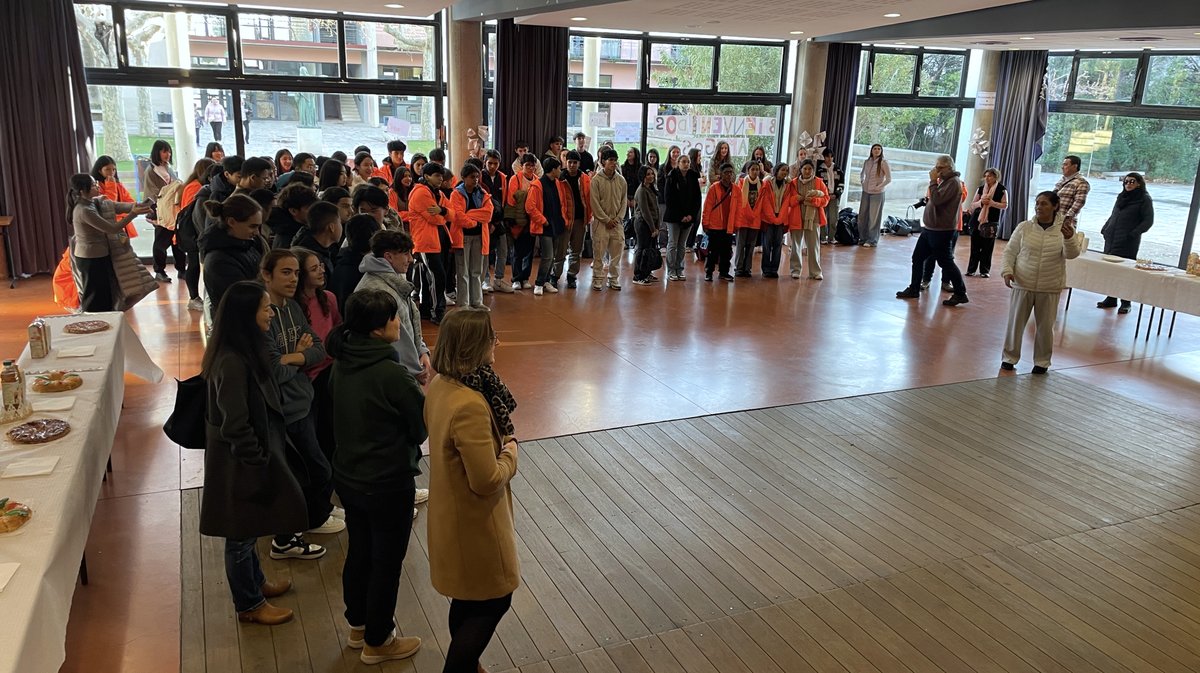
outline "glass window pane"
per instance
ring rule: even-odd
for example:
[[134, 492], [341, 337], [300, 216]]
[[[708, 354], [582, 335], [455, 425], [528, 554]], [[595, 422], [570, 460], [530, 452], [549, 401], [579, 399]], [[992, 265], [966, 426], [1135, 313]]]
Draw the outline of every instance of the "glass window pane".
[[345, 21], [348, 76], [353, 79], [378, 79], [396, 81], [434, 81], [436, 74], [436, 55], [434, 31], [433, 26], [393, 23], [358, 21]]
[[487, 56], [486, 65], [486, 76], [489, 82], [494, 82], [496, 69], [496, 31], [488, 31], [486, 35]]
[[226, 21], [224, 16], [173, 12], [127, 10], [124, 15], [130, 65], [137, 67], [159, 67], [189, 69], [229, 69]]
[[1139, 256], [1174, 266], [1178, 262], [1200, 155], [1200, 121], [1060, 113], [1052, 112], [1049, 116], [1044, 153], [1036, 165], [1032, 194], [1052, 188], [1061, 177], [1061, 165], [1064, 155], [1073, 154], [1082, 158], [1081, 170], [1092, 186], [1080, 219], [1080, 227], [1089, 238], [1090, 247], [1099, 250], [1104, 246], [1100, 232], [1122, 187], [1119, 179], [1129, 172], [1141, 172], [1147, 183], [1147, 189], [1154, 201], [1155, 219], [1153, 227], [1142, 236]]
[[243, 70], [249, 75], [279, 75], [313, 77], [337, 77], [339, 68], [337, 24], [334, 19], [305, 18], [275, 15], [239, 14], [240, 35], [242, 42]]
[[637, 89], [641, 86], [640, 71], [642, 40], [603, 38], [589, 35], [571, 34], [568, 61], [569, 87]]
[[1134, 58], [1080, 58], [1074, 98], [1078, 100], [1086, 100], [1116, 102], [1127, 102], [1132, 100], [1137, 75], [1138, 59]]
[[911, 94], [915, 75], [917, 58], [915, 54], [900, 54], [879, 53], [875, 55], [874, 65], [869, 92], [875, 94]]
[[841, 162], [849, 165], [845, 197], [848, 206], [857, 209], [861, 196], [860, 174], [871, 145], [877, 143], [884, 147], [884, 158], [888, 161], [893, 179], [886, 189], [883, 214], [903, 217], [911, 204], [924, 195], [929, 181], [928, 173], [939, 154], [950, 153], [954, 140], [954, 132], [958, 113], [958, 109], [874, 107], [859, 106], [856, 111], [855, 128], [850, 160]]
[[1200, 55], [1156, 56], [1151, 55], [1148, 76], [1143, 102], [1152, 105], [1164, 105], [1200, 107]]
[[339, 149], [348, 155], [360, 144], [368, 144], [377, 160], [386, 155], [386, 141], [399, 138], [407, 142], [409, 154], [426, 153], [434, 147], [435, 97], [370, 94], [348, 94], [301, 92], [247, 91], [241, 95], [252, 105], [254, 115], [247, 145], [247, 155], [273, 156], [278, 149], [285, 147], [294, 153], [305, 152], [327, 156]]
[[709, 89], [712, 84], [712, 69], [715, 49], [711, 46], [655, 43], [651, 45], [651, 57], [650, 88], [691, 89]]
[[[568, 131], [566, 138], [570, 139], [577, 131], [583, 131], [590, 139], [589, 148], [593, 155], [598, 157], [598, 149], [603, 142], [611, 142], [621, 154], [622, 160], [628, 147], [640, 147], [643, 121], [642, 116], [642, 105], [638, 103], [613, 103], [597, 101], [568, 101]], [[573, 143], [569, 141], [568, 148], [574, 148]]]
[[725, 141], [730, 144], [731, 163], [740, 171], [755, 147], [762, 146], [768, 159], [773, 163], [781, 160], [781, 152], [777, 142], [781, 111], [780, 106], [755, 106], [692, 104], [649, 104], [647, 111], [647, 148], [657, 148], [664, 161], [671, 146], [679, 146], [684, 153], [694, 147], [700, 148], [705, 174], [718, 142]]
[[[95, 143], [97, 155], [109, 155], [117, 162], [118, 178], [135, 200], [143, 200], [142, 178], [152, 145], [158, 139], [166, 140], [173, 148], [171, 167], [181, 178], [186, 177], [208, 143], [215, 140], [213, 125], [204, 122], [202, 111], [212, 97], [226, 110], [232, 110], [232, 94], [229, 90], [116, 86], [88, 86], [96, 134]], [[150, 257], [154, 234], [153, 226], [141, 218], [135, 221], [140, 235], [132, 240], [135, 251], [141, 256]], [[216, 125], [223, 145], [228, 154], [236, 152], [232, 116], [227, 121]]]
[[928, 52], [923, 54], [918, 94], [922, 96], [937, 97], [959, 97], [962, 79], [964, 74], [965, 56], [961, 54], [955, 54], [936, 52]]
[[117, 68], [114, 26], [111, 7], [107, 5], [74, 4], [84, 66], [90, 68]]
[[1051, 55], [1048, 60], [1047, 74], [1048, 84], [1047, 92], [1049, 100], [1056, 101], [1066, 100], [1070, 78], [1074, 57], [1070, 55], [1056, 56]]
[[784, 52], [781, 47], [748, 45], [722, 45], [719, 64], [718, 89], [723, 92], [777, 93], [780, 89]]

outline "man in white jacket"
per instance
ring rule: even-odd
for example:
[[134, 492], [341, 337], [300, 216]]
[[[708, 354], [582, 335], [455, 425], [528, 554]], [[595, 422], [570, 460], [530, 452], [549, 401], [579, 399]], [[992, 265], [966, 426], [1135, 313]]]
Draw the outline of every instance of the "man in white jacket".
[[1035, 207], [1035, 217], [1019, 224], [1014, 231], [1004, 251], [1002, 273], [1006, 286], [1013, 288], [1001, 366], [1003, 370], [1012, 371], [1020, 360], [1023, 336], [1031, 310], [1034, 316], [1036, 329], [1034, 345], [1034, 374], [1045, 374], [1050, 366], [1053, 342], [1053, 331], [1059, 299], [1066, 282], [1066, 260], [1078, 257], [1082, 253], [1084, 237], [1062, 214], [1056, 215], [1060, 199], [1056, 193], [1047, 191], [1037, 195]]

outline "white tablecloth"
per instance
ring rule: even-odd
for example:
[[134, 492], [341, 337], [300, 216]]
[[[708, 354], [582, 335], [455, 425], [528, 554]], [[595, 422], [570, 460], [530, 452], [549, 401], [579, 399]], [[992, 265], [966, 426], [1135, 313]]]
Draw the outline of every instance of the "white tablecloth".
[[1200, 277], [1191, 276], [1178, 269], [1169, 269], [1165, 271], [1147, 271], [1136, 269], [1134, 260], [1115, 262], [1105, 261], [1100, 253], [1090, 251], [1073, 260], [1068, 260], [1066, 266], [1068, 287], [1133, 301], [1155, 307], [1200, 316]]
[[[11, 425], [0, 426], [0, 470], [15, 460], [34, 457], [58, 457], [58, 465], [49, 475], [0, 479], [0, 495], [32, 506], [34, 514], [28, 523], [15, 533], [0, 536], [0, 564], [16, 562], [21, 565], [0, 595], [0, 613], [6, 626], [0, 630], [0, 673], [55, 673], [65, 659], [65, 636], [77, 576], [123, 403], [125, 371], [158, 383], [164, 377], [120, 312], [47, 318], [52, 334], [52, 355], [34, 361], [26, 348], [19, 361], [25, 372], [60, 369], [79, 371], [84, 381], [81, 387], [65, 393], [43, 394], [30, 393], [31, 400], [75, 396], [74, 408], [64, 412], [35, 412], [34, 417], [60, 417], [72, 424], [69, 435], [47, 444], [25, 446], [14, 444], [4, 434]], [[114, 329], [90, 335], [70, 335], [63, 332], [64, 324], [82, 319], [100, 319], [109, 322]], [[89, 357], [57, 358], [58, 349], [94, 345], [95, 353]]]

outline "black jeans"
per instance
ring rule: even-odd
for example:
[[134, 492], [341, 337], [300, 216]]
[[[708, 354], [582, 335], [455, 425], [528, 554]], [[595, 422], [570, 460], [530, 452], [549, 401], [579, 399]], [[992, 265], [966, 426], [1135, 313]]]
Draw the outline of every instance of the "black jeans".
[[532, 270], [534, 239], [527, 225], [513, 241], [512, 281], [524, 283], [529, 280]]
[[[922, 280], [925, 282], [931, 282], [936, 262], [935, 258], [929, 257], [924, 263]], [[957, 243], [960, 237], [960, 231], [953, 231], [951, 237], [950, 244], [951, 256], [956, 248]], [[949, 280], [943, 273], [943, 282], [949, 282]]]
[[650, 267], [651, 247], [657, 244], [653, 236], [650, 223], [646, 222], [639, 217], [635, 219], [636, 248], [634, 258], [634, 280], [641, 280], [648, 279], [652, 272]]
[[313, 420], [317, 441], [323, 455], [332, 464], [335, 446], [333, 408], [333, 401], [330, 389], [330, 381], [332, 370], [332, 365], [322, 370], [313, 381], [314, 397], [311, 409], [311, 416]]
[[195, 299], [200, 297], [199, 287], [199, 283], [201, 275], [201, 267], [198, 252], [186, 252], [186, 262], [185, 281], [189, 295], [189, 299]]
[[243, 612], [259, 608], [265, 601], [261, 589], [265, 580], [255, 546], [258, 539], [252, 538], [238, 540], [226, 538], [224, 549], [224, 560], [227, 579], [236, 611]]
[[472, 601], [452, 599], [449, 614], [449, 628], [452, 639], [446, 655], [443, 673], [476, 673], [479, 666], [479, 659], [489, 643], [500, 621], [511, 606], [512, 594], [500, 598], [481, 601]]
[[92, 258], [75, 258], [75, 263], [80, 272], [82, 283], [80, 298], [81, 309], [86, 312], [106, 312], [114, 310], [114, 300], [112, 294], [112, 286], [115, 281], [111, 257], [107, 256]]
[[365, 640], [368, 645], [379, 646], [385, 643], [395, 628], [394, 615], [401, 572], [408, 546], [413, 519], [412, 514], [415, 497], [415, 483], [410, 476], [398, 489], [367, 493], [339, 481], [338, 492], [346, 512], [348, 543], [342, 578], [345, 617], [351, 626], [366, 627]]
[[711, 275], [716, 268], [722, 276], [729, 274], [732, 252], [732, 243], [733, 235], [724, 230], [713, 230], [705, 229], [704, 233], [708, 239], [708, 253], [705, 265], [706, 275]]
[[444, 315], [446, 303], [447, 279], [453, 272], [451, 242], [447, 228], [438, 226], [438, 231], [441, 248], [440, 252], [432, 253], [422, 253], [425, 263], [433, 277], [432, 299], [432, 308], [434, 317]]
[[222, 139], [222, 126], [223, 122], [215, 121], [211, 121], [210, 124], [213, 134], [215, 141], [220, 142]]
[[[305, 498], [309, 529], [318, 527], [325, 523], [332, 511], [331, 497], [333, 492], [332, 471], [330, 464], [323, 453], [317, 439], [312, 415], [307, 416], [286, 426], [289, 445], [287, 454], [289, 467], [300, 484]], [[275, 541], [284, 546], [292, 537], [292, 532], [281, 532], [275, 536]]]
[[174, 241], [175, 232], [155, 224], [154, 229], [154, 238], [152, 250], [154, 273], [165, 273], [168, 247], [171, 251], [176, 271], [185, 275], [186, 279], [187, 260], [183, 251]]
[[933, 261], [942, 268], [944, 281], [951, 283], [955, 294], [967, 294], [963, 277], [955, 262], [953, 255], [953, 241], [957, 235], [957, 231], [941, 231], [923, 230], [912, 253], [912, 265], [910, 283], [910, 288], [919, 288], [927, 261]]
[[974, 273], [977, 269], [980, 273], [989, 274], [990, 270], [995, 242], [996, 238], [990, 238], [979, 235], [978, 232], [973, 232], [971, 236], [971, 241], [970, 258], [968, 266], [968, 273]]

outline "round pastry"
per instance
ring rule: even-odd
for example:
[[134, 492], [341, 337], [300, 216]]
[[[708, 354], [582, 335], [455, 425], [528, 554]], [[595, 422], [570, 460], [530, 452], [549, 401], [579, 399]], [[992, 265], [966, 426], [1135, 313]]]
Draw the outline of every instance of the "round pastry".
[[7, 431], [7, 436], [14, 442], [20, 444], [36, 444], [49, 442], [64, 436], [70, 432], [70, 424], [63, 420], [51, 418], [44, 419], [36, 419], [16, 426]]
[[111, 328], [110, 324], [105, 321], [99, 320], [88, 320], [69, 323], [64, 328], [64, 332], [74, 334], [87, 334], [104, 331]]
[[7, 497], [0, 500], [0, 534], [7, 533], [15, 531], [28, 522], [32, 515], [32, 511], [30, 507], [21, 503], [11, 502]]
[[61, 371], [54, 371], [46, 374], [36, 376], [32, 384], [32, 388], [34, 392], [42, 393], [61, 392], [71, 390], [77, 388], [82, 385], [82, 379], [78, 374]]

